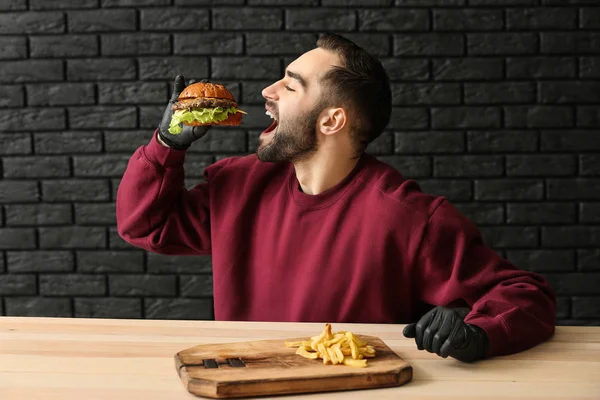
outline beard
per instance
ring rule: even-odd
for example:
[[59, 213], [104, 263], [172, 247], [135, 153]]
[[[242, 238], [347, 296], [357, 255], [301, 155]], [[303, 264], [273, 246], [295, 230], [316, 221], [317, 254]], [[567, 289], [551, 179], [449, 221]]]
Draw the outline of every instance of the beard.
[[305, 113], [291, 117], [285, 120], [279, 120], [275, 131], [269, 143], [264, 146], [260, 141], [256, 153], [259, 160], [265, 162], [279, 163], [282, 162], [298, 162], [306, 159], [313, 153], [317, 151], [318, 145], [317, 140], [316, 125], [318, 117], [323, 108], [322, 102], [319, 102], [313, 109]]

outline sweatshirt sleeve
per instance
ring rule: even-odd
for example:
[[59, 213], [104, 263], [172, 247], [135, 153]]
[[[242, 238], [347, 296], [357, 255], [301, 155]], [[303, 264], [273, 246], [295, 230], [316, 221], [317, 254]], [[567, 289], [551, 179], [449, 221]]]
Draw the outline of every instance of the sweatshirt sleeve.
[[184, 167], [185, 152], [164, 147], [157, 141], [156, 132], [149, 144], [141, 147], [131, 157], [118, 189], [116, 203], [117, 230], [120, 236], [130, 244], [152, 252], [171, 255], [210, 255], [211, 247], [209, 197], [209, 181], [222, 167], [226, 160], [222, 160], [206, 168], [204, 174], [207, 181], [188, 191], [184, 185]]
[[466, 323], [478, 326], [487, 333], [489, 340], [488, 357], [512, 354], [528, 349], [550, 338], [554, 333], [556, 318], [556, 298], [547, 281], [538, 274], [522, 270], [501, 257], [483, 242], [479, 229], [444, 198], [431, 216], [422, 241], [416, 265], [417, 286], [420, 290], [420, 300], [432, 305], [452, 307], [466, 304], [472, 309], [465, 319]]

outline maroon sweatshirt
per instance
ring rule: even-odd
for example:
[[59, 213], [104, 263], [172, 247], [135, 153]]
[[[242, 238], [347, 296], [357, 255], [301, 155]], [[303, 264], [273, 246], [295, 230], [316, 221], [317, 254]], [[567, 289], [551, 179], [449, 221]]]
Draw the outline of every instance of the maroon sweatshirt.
[[406, 179], [392, 167], [367, 154], [363, 155], [353, 171], [338, 185], [318, 195], [308, 195], [301, 191], [292, 164], [261, 163], [254, 155], [223, 159], [205, 169], [206, 182], [187, 190], [184, 186], [184, 152], [165, 148], [154, 137], [148, 145], [140, 147], [132, 156], [118, 190], [117, 201], [118, 232], [128, 243], [152, 252], [171, 255], [212, 255], [215, 316], [216, 320], [381, 323], [414, 323], [423, 312], [423, 306], [469, 306], [471, 311], [464, 321], [485, 329], [490, 341], [489, 356], [509, 354], [527, 349], [549, 338], [554, 332], [556, 303], [554, 295], [546, 281], [537, 274], [520, 270], [485, 245], [477, 227], [444, 198], [423, 193], [415, 181]]

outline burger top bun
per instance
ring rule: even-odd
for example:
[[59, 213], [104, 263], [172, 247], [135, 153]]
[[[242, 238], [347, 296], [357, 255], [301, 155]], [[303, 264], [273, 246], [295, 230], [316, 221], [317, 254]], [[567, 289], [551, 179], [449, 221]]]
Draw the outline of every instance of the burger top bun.
[[235, 101], [235, 99], [229, 90], [224, 86], [220, 84], [207, 83], [201, 82], [197, 82], [188, 86], [180, 93], [179, 98], [180, 100], [184, 99], [193, 98], [213, 98], [226, 99], [230, 100]]

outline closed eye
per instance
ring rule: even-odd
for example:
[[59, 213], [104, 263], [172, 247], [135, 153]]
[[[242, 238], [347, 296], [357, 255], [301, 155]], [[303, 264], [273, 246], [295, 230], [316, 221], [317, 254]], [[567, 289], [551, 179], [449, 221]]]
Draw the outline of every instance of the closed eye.
[[294, 92], [296, 91], [290, 88], [290, 87], [286, 85], [286, 87], [285, 85], [286, 90]]

